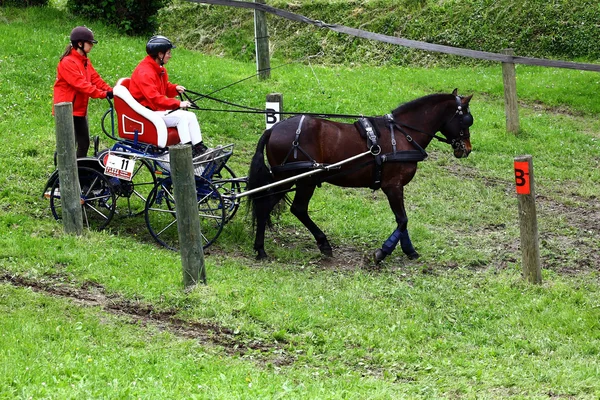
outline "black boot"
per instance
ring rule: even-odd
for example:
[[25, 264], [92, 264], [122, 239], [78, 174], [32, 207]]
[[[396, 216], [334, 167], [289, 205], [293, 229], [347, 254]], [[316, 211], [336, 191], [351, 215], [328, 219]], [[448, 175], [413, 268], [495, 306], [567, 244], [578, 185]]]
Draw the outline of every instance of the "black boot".
[[208, 150], [207, 146], [206, 146], [202, 141], [192, 146], [192, 156], [194, 157], [198, 156], [202, 154]]

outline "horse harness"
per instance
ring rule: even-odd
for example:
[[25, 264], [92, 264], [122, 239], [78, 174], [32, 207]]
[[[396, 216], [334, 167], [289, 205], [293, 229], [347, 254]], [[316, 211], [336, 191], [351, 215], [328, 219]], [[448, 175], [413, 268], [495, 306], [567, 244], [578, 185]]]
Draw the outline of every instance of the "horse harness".
[[[418, 129], [396, 122], [391, 113], [381, 117], [361, 117], [354, 124], [362, 137], [366, 138], [367, 148], [373, 154], [374, 159], [344, 173], [351, 173], [373, 162], [375, 165], [372, 183], [369, 187], [373, 190], [380, 190], [383, 164], [387, 162], [415, 162], [424, 161], [429, 156], [426, 152], [402, 127], [425, 133]], [[328, 164], [317, 163], [299, 144], [299, 140], [302, 130], [302, 126], [306, 116], [302, 115], [295, 133], [295, 138], [288, 153], [280, 165], [271, 167], [273, 171], [281, 172], [285, 171], [307, 169], [323, 169]], [[429, 135], [443, 142], [451, 145], [454, 150], [463, 145], [462, 141], [467, 138], [464, 131], [474, 123], [467, 105], [466, 114], [462, 105], [460, 97], [456, 95], [457, 111], [450, 120], [457, 116], [460, 116], [460, 127], [459, 138], [450, 140], [435, 134]], [[386, 124], [390, 132], [392, 153], [382, 154], [379, 142], [380, 133], [377, 127], [382, 122]], [[405, 150], [397, 151], [395, 127], [416, 150]], [[288, 158], [292, 155], [296, 160], [299, 150], [309, 161], [294, 161], [288, 162]]]

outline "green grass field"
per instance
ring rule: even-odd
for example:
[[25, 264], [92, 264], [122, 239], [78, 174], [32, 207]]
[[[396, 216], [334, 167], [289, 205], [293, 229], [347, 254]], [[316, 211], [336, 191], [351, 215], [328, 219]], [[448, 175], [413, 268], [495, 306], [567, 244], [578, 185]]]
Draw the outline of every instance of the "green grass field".
[[[422, 258], [411, 262], [398, 250], [376, 269], [368, 259], [396, 227], [383, 193], [322, 186], [311, 204], [311, 215], [327, 234], [334, 247], [334, 259], [322, 259], [311, 236], [289, 212], [283, 213], [267, 236], [268, 262], [254, 261], [252, 225], [243, 211], [237, 214], [205, 256], [209, 284], [184, 292], [179, 254], [156, 247], [141, 218], [115, 218], [107, 230], [76, 237], [65, 235], [40, 194], [52, 170], [55, 136], [51, 107], [56, 65], [73, 25], [87, 23], [100, 41], [90, 56], [98, 72], [110, 83], [129, 74], [144, 55], [144, 39], [123, 37], [103, 26], [75, 19], [56, 9], [0, 9], [0, 159], [0, 398], [164, 398], [233, 399], [244, 398], [354, 399], [426, 398], [564, 398], [591, 399], [600, 397], [600, 284], [599, 280], [600, 180], [600, 102], [596, 98], [600, 83], [596, 73], [517, 66], [522, 133], [516, 136], [505, 134], [501, 66], [493, 64], [445, 69], [341, 67], [295, 64], [275, 70], [270, 81], [248, 80], [217, 93], [221, 99], [262, 108], [267, 93], [282, 92], [286, 111], [383, 115], [399, 104], [430, 93], [453, 91], [474, 96], [470, 107], [476, 121], [471, 130], [474, 151], [468, 159], [455, 160], [448, 145], [436, 142], [405, 192], [411, 237]], [[530, 153], [534, 158], [543, 285], [531, 285], [522, 280], [517, 207], [513, 170], [513, 157]], [[211, 92], [255, 73], [255, 65], [178, 49], [168, 67], [171, 80], [199, 92]], [[208, 145], [236, 144], [230, 166], [243, 177], [265, 122], [261, 115], [205, 112], [197, 113]], [[92, 135], [100, 135], [102, 148], [112, 144], [101, 132], [99, 119], [108, 106], [105, 100], [91, 100], [89, 117]], [[201, 106], [221, 108], [205, 100]]]

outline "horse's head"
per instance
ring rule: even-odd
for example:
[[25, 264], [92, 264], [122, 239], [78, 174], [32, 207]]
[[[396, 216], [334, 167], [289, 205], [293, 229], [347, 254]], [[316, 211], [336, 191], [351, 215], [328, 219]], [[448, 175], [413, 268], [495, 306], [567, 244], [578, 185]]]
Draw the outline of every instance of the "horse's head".
[[472, 95], [464, 97], [457, 94], [457, 88], [451, 93], [455, 98], [456, 102], [454, 105], [455, 111], [451, 118], [443, 125], [440, 131], [446, 138], [449, 144], [451, 144], [454, 151], [455, 157], [460, 158], [468, 157], [472, 149], [470, 141], [470, 134], [469, 129], [473, 124], [473, 117], [470, 112], [469, 105]]

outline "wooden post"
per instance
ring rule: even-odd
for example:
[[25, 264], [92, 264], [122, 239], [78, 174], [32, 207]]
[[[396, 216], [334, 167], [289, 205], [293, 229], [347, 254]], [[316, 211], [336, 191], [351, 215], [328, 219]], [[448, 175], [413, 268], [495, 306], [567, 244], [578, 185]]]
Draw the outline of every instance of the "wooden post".
[[542, 283], [540, 260], [537, 221], [535, 198], [535, 194], [532, 156], [527, 155], [515, 157], [514, 162], [515, 176], [520, 224], [520, 230], [522, 257], [523, 276], [531, 283]]
[[[257, 72], [262, 80], [270, 78], [270, 66], [269, 43], [266, 15], [265, 12], [255, 9], [254, 13], [255, 33], [256, 60], [257, 66]], [[254, 0], [255, 3], [265, 4], [265, 0]]]
[[[503, 62], [502, 65], [503, 80], [504, 86], [506, 127], [508, 133], [517, 134], [520, 129], [518, 105], [516, 83], [516, 77], [515, 64]], [[505, 49], [500, 52], [507, 55], [514, 56], [514, 52], [513, 49]]]
[[186, 289], [196, 285], [199, 280], [206, 284], [206, 278], [203, 248], [196, 192], [196, 187], [193, 169], [191, 146], [187, 144], [180, 144], [169, 147], [171, 171], [171, 175], [173, 182], [179, 240], [183, 272], [183, 282]]
[[57, 164], [59, 175], [60, 193], [60, 197], [62, 208], [62, 217], [64, 232], [70, 234], [82, 235], [83, 231], [83, 216], [81, 202], [81, 190], [78, 175], [75, 142], [72, 102], [62, 102], [54, 105], [55, 115], [55, 123], [57, 160]]
[[283, 95], [280, 93], [271, 93], [266, 96], [266, 105], [265, 110], [268, 111], [265, 115], [266, 121], [266, 129], [269, 129], [276, 123], [282, 120], [280, 112], [283, 112]]

